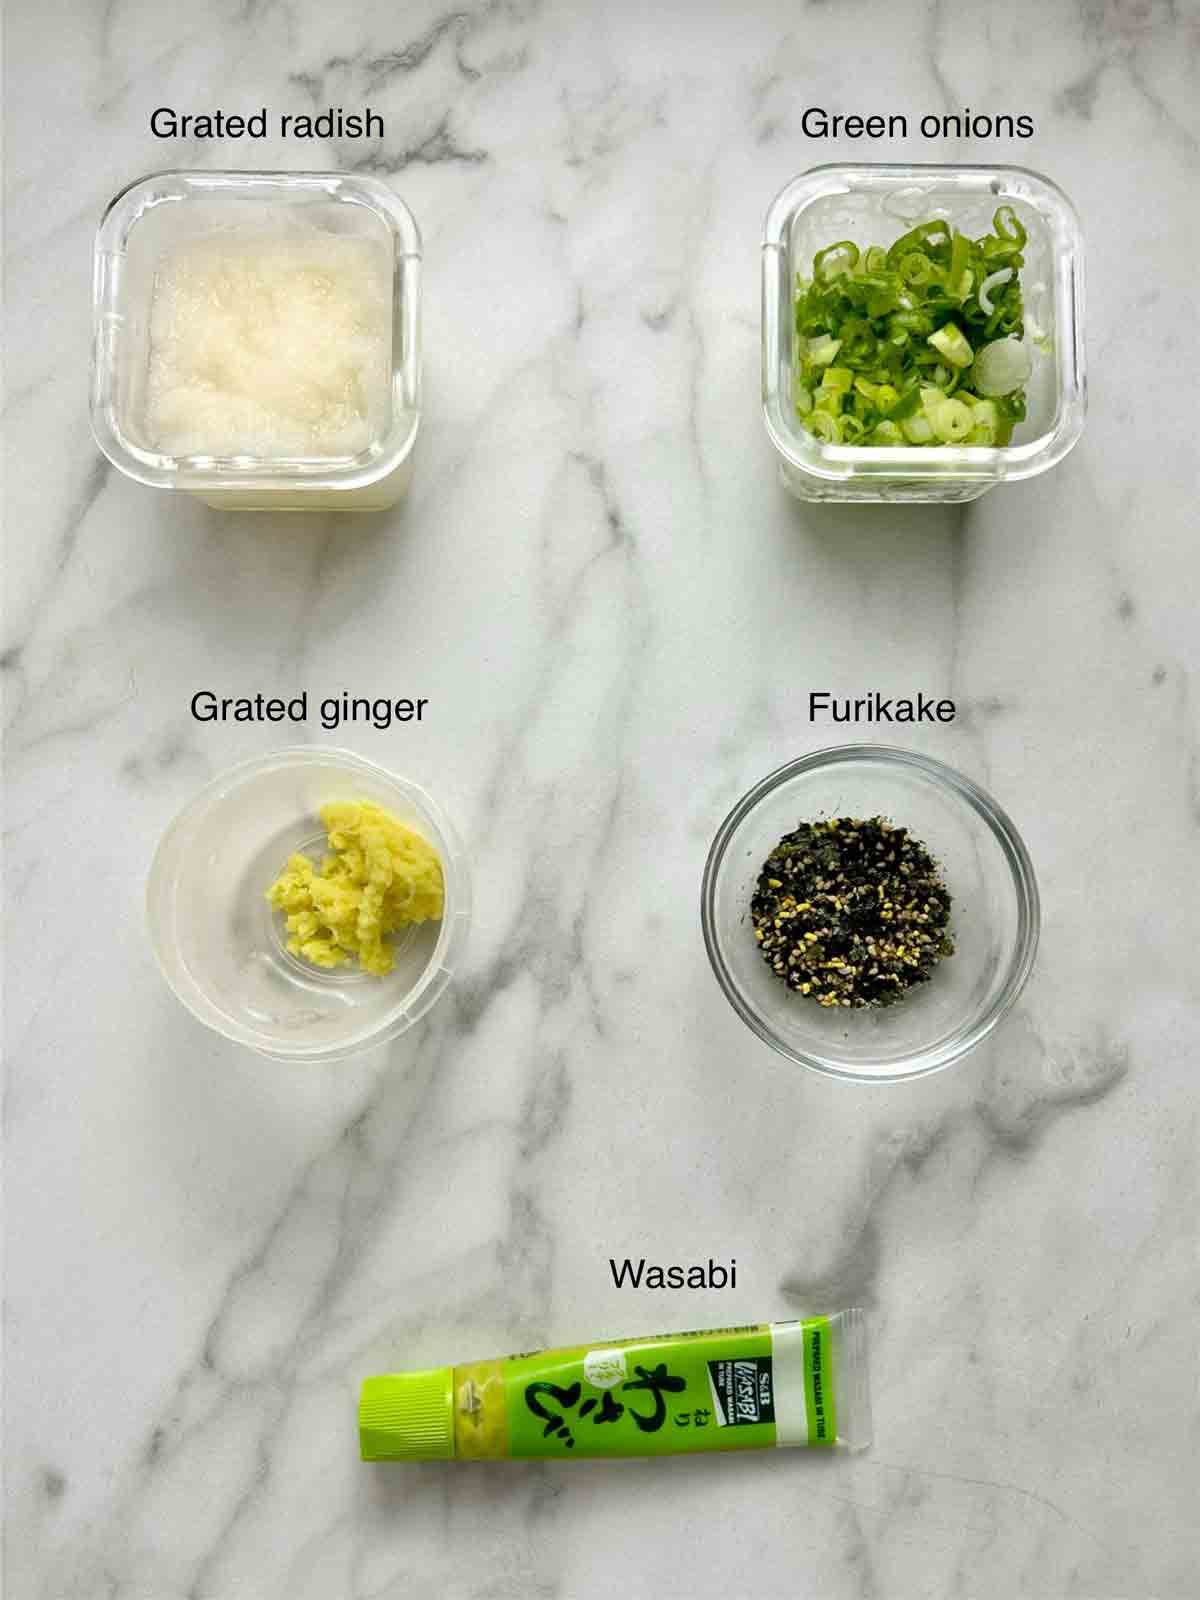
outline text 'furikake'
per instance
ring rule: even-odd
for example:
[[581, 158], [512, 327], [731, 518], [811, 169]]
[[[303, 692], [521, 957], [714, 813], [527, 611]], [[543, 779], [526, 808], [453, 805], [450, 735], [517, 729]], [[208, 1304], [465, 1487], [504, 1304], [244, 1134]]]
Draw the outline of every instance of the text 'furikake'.
[[810, 279], [797, 275], [795, 314], [797, 345], [793, 398], [803, 427], [823, 443], [873, 446], [1008, 445], [1015, 424], [1025, 417], [1025, 387], [1032, 365], [1025, 345], [1020, 275], [1027, 232], [1011, 206], [998, 208], [991, 231], [974, 241], [940, 218], [919, 224], [886, 249], [875, 245], [863, 251], [846, 239], [816, 253]]

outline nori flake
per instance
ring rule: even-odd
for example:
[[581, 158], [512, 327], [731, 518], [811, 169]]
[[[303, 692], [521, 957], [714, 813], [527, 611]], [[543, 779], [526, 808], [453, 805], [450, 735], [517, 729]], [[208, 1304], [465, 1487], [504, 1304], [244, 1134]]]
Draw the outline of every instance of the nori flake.
[[878, 815], [867, 820], [845, 817], [802, 823], [779, 841], [763, 865], [751, 903], [751, 916], [760, 951], [771, 969], [793, 989], [827, 1007], [880, 1008], [900, 1001], [911, 986], [928, 981], [939, 961], [955, 950], [948, 930], [951, 899], [938, 867], [925, 845]]

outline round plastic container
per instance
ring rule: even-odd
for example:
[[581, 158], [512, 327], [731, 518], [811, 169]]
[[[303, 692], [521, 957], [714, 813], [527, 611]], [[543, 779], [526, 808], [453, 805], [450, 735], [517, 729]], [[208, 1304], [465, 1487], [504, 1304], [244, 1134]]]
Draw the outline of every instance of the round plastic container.
[[[834, 1076], [861, 1080], [908, 1079], [944, 1068], [982, 1042], [1017, 999], [1032, 969], [1039, 937], [1039, 900], [1032, 862], [1010, 819], [976, 783], [929, 757], [883, 746], [859, 745], [827, 749], [793, 761], [767, 776], [739, 801], [717, 832], [704, 870], [701, 913], [704, 936], [712, 967], [731, 1005], [760, 1038], [797, 1063]], [[801, 822], [839, 816], [869, 818], [878, 815], [907, 828], [936, 858], [952, 896], [951, 925], [956, 952], [939, 963], [928, 983], [915, 986], [895, 1005], [878, 1009], [825, 1008], [788, 988], [759, 954], [749, 907], [764, 860], [781, 838]]]
[[[194, 1016], [228, 1038], [276, 1059], [326, 1061], [355, 1054], [395, 1038], [421, 1019], [445, 990], [461, 957], [470, 919], [470, 885], [466, 859], [450, 823], [423, 789], [348, 751], [298, 746], [241, 764], [206, 785], [167, 828], [153, 859], [147, 890], [149, 930], [154, 952], [169, 986]], [[333, 800], [369, 800], [381, 806], [421, 833], [439, 851], [445, 880], [444, 917], [394, 934], [395, 967], [383, 978], [349, 967], [322, 971], [287, 951], [284, 917], [270, 906], [265, 893], [291, 854], [301, 851], [318, 860], [328, 847], [318, 809]]]

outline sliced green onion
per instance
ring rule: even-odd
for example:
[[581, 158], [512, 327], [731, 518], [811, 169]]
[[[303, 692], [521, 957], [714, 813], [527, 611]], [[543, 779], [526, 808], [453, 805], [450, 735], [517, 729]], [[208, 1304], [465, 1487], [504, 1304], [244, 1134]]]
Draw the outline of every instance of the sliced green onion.
[[807, 361], [815, 366], [822, 367], [831, 364], [841, 348], [842, 341], [826, 334], [818, 338], [809, 340], [806, 355]]
[[1010, 266], [997, 270], [986, 277], [980, 286], [978, 296], [978, 302], [982, 311], [988, 316], [993, 315], [994, 307], [990, 297], [992, 289], [1010, 281], [1014, 275], [1014, 271]]
[[876, 351], [878, 342], [869, 321], [864, 318], [853, 316], [845, 319], [840, 330], [844, 352], [844, 359], [860, 364], [872, 358]]
[[893, 262], [914, 251], [920, 250], [931, 256], [948, 253], [951, 240], [951, 232], [945, 220], [937, 219], [918, 226], [895, 242], [888, 251], [888, 261]]
[[898, 311], [888, 319], [888, 329], [893, 335], [899, 332], [909, 335], [926, 336], [932, 329], [932, 323], [927, 314], [915, 309], [911, 311]]
[[998, 397], [996, 402], [998, 410], [1002, 418], [1014, 422], [1024, 420], [1026, 413], [1026, 402], [1024, 390], [1018, 389], [1007, 395]]
[[956, 230], [953, 236], [949, 269], [946, 278], [947, 295], [961, 304], [968, 298], [974, 281], [974, 275], [969, 266], [973, 244], [966, 237]]
[[921, 408], [921, 392], [915, 385], [897, 401], [889, 410], [889, 417], [895, 421], [901, 421], [917, 414]]
[[927, 342], [939, 351], [949, 364], [957, 368], [969, 367], [975, 358], [971, 344], [957, 325], [949, 323], [930, 335]]
[[934, 442], [934, 432], [932, 424], [925, 415], [909, 417], [900, 424], [904, 437], [908, 443], [915, 445], [926, 445]]
[[876, 320], [897, 309], [900, 304], [900, 291], [896, 285], [883, 283], [872, 285], [872, 291], [866, 305], [867, 315], [872, 320]]
[[914, 286], [921, 286], [931, 281], [936, 270], [935, 265], [923, 252], [911, 251], [898, 260], [899, 275], [905, 283]]
[[960, 399], [944, 398], [934, 408], [930, 418], [934, 432], [940, 441], [952, 444], [962, 443], [971, 431], [974, 424], [972, 409]]
[[1020, 248], [1027, 242], [1027, 232], [1011, 205], [1004, 205], [997, 209], [993, 218], [993, 227], [996, 234], [1003, 240], [1013, 244]]
[[814, 258], [814, 278], [818, 281], [827, 284], [839, 275], [853, 271], [859, 260], [859, 249], [852, 241], [842, 240], [817, 253]]
[[1005, 338], [986, 345], [977, 355], [973, 377], [974, 385], [979, 394], [988, 397], [1005, 396], [1021, 388], [1028, 379], [1032, 370], [1032, 360], [1027, 348], [1017, 338]]

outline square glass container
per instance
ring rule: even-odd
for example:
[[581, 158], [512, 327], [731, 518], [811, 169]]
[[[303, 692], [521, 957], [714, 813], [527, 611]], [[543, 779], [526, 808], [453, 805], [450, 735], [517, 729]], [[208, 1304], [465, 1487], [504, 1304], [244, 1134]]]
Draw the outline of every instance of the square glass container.
[[[217, 508], [375, 510], [394, 504], [408, 487], [420, 417], [420, 235], [409, 209], [383, 182], [367, 177], [327, 173], [199, 171], [156, 173], [133, 184], [112, 200], [97, 231], [94, 256], [91, 412], [94, 435], [103, 453], [123, 472], [141, 483], [189, 492]], [[172, 455], [157, 448], [148, 423], [151, 316], [156, 277], [165, 253], [228, 230], [277, 225], [376, 242], [387, 249], [391, 262], [390, 360], [385, 393], [372, 395], [374, 423], [367, 447], [356, 455]]]
[[[766, 428], [779, 456], [782, 480], [797, 497], [813, 501], [958, 502], [974, 499], [999, 482], [1033, 477], [1059, 462], [1077, 442], [1085, 423], [1086, 387], [1083, 335], [1083, 253], [1078, 221], [1071, 203], [1059, 188], [1039, 174], [1017, 167], [867, 164], [818, 166], [792, 181], [775, 200], [766, 217], [762, 258], [762, 391]], [[1025, 304], [1026, 343], [1034, 363], [1026, 388], [1027, 414], [1008, 446], [854, 446], [824, 443], [802, 427], [793, 399], [796, 345], [794, 306], [796, 274], [810, 276], [814, 253], [841, 239], [887, 247], [918, 223], [939, 217], [974, 238], [988, 231], [999, 206], [1010, 205], [1028, 232], [1021, 275]]]

